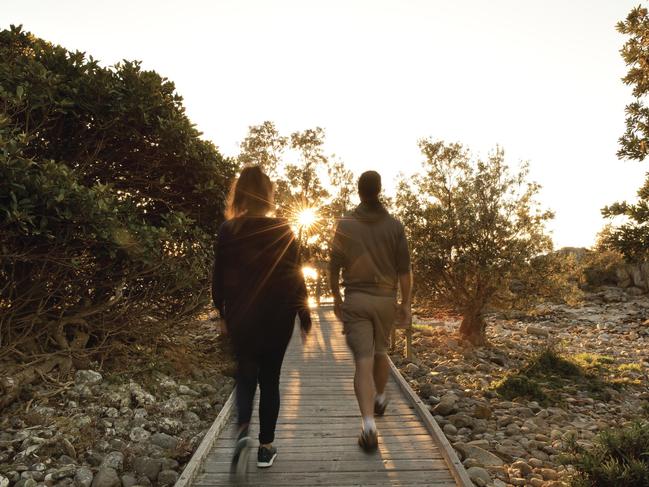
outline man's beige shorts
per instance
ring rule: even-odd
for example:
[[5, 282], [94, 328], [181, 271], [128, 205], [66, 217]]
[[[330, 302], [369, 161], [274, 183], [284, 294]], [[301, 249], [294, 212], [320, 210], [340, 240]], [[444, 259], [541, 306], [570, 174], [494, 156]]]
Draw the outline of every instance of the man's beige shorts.
[[342, 307], [343, 325], [347, 343], [355, 358], [362, 358], [371, 357], [375, 354], [387, 353], [391, 331], [394, 325], [397, 305], [395, 297], [375, 296], [358, 292], [346, 294]]

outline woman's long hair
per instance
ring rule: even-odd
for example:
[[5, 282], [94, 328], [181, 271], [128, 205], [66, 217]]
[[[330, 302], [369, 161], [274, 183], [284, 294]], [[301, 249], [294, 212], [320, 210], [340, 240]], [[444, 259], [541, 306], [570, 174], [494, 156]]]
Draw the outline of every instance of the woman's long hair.
[[239, 177], [232, 185], [228, 199], [225, 215], [228, 220], [240, 216], [247, 215], [265, 215], [273, 209], [273, 185], [270, 179], [262, 170], [260, 166], [250, 166], [243, 169]]

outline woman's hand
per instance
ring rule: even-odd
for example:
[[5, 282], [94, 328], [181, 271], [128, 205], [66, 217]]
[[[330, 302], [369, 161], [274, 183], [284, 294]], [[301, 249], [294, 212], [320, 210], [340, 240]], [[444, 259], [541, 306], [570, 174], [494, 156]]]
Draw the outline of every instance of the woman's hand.
[[309, 308], [302, 308], [297, 312], [300, 320], [300, 324], [301, 334], [302, 343], [305, 344], [306, 342], [312, 326], [312, 321]]

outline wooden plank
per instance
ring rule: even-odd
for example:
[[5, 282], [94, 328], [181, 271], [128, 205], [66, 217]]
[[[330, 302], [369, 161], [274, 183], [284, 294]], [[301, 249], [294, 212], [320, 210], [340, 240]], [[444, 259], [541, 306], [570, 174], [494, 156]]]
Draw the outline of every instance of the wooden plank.
[[[448, 469], [443, 459], [385, 459], [380, 462], [369, 462], [365, 460], [350, 460], [332, 461], [319, 459], [297, 462], [292, 458], [283, 459], [278, 457], [273, 466], [283, 473], [304, 473], [327, 472], [372, 472], [388, 470], [417, 471], [438, 470], [447, 471]], [[229, 462], [213, 462], [205, 461], [203, 472], [207, 474], [222, 472], [229, 467]], [[250, 458], [252, 468], [256, 459]]]
[[[250, 474], [247, 481], [238, 485], [289, 486], [331, 486], [350, 485], [350, 472], [304, 473], [288, 473], [277, 470], [270, 469]], [[436, 482], [446, 482], [446, 486], [452, 485], [452, 478], [448, 470], [438, 471], [409, 471], [387, 470], [382, 472], [364, 472], [358, 475], [359, 485], [393, 485], [392, 481], [398, 480], [406, 485], [430, 485]], [[200, 475], [197, 479], [196, 485], [212, 485], [230, 481], [230, 475], [226, 473], [206, 473]]]
[[415, 407], [421, 419], [429, 431], [434, 441], [439, 447], [442, 454], [446, 460], [451, 473], [460, 487], [474, 487], [474, 485], [452, 446], [451, 446], [446, 437], [437, 423], [431, 415], [428, 409], [421, 399], [415, 393], [397, 369], [392, 360], [389, 360], [390, 369], [393, 377], [400, 386], [405, 395]]
[[[431, 450], [427, 449], [423, 449], [415, 451], [393, 450], [388, 451], [379, 449], [376, 459], [369, 456], [355, 444], [351, 443], [342, 447], [330, 447], [325, 450], [314, 446], [286, 448], [281, 445], [278, 449], [278, 459], [284, 459], [292, 461], [304, 461], [325, 460], [329, 461], [352, 460], [361, 460], [368, 463], [373, 460], [380, 461], [384, 459], [443, 459], [441, 453], [436, 449]], [[232, 445], [229, 447], [213, 447], [206, 460], [212, 462], [221, 462], [228, 463], [231, 458], [234, 449]]]
[[226, 427], [232, 411], [235, 400], [235, 391], [233, 390], [214, 422], [206, 434], [176, 482], [174, 487], [186, 487], [192, 485], [199, 472], [205, 458], [218, 438], [221, 431]]
[[[358, 447], [357, 438], [361, 425], [360, 414], [353, 388], [354, 362], [338, 329], [330, 318], [332, 312], [320, 309], [318, 313], [320, 324], [315, 326], [310, 340], [304, 348], [294, 336], [287, 352], [280, 380], [281, 407], [276, 430], [276, 445], [280, 454], [271, 469], [255, 469], [256, 455], [251, 455], [248, 479], [236, 485], [282, 486], [286, 485], [305, 486], [424, 486], [449, 487], [456, 484], [448, 463], [448, 454], [442, 451], [422, 417], [419, 408], [405, 392], [395, 376], [389, 380], [386, 391], [391, 401], [385, 416], [376, 419], [379, 432], [379, 448], [375, 454], [367, 454]], [[229, 467], [237, 429], [231, 418], [229, 423], [220, 428], [219, 437], [213, 440], [209, 451], [201, 460], [202, 472], [194, 476], [193, 484], [199, 486], [233, 485], [234, 479], [230, 476]], [[258, 416], [254, 414], [251, 423], [251, 435], [254, 439], [259, 431]], [[254, 404], [258, 407], [259, 393]]]

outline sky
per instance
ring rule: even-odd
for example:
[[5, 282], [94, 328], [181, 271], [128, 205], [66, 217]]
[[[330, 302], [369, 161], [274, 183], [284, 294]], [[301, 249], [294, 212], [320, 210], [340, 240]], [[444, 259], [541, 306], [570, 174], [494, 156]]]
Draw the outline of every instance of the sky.
[[357, 174], [370, 168], [380, 171], [388, 190], [399, 173], [409, 175], [419, 170], [423, 159], [416, 144], [423, 137], [462, 143], [481, 156], [498, 145], [504, 148], [508, 162], [515, 167], [524, 160], [531, 164], [531, 179], [541, 184], [540, 203], [557, 214], [549, 226], [556, 246], [590, 246], [604, 224], [599, 208], [618, 200], [633, 200], [647, 170], [646, 163], [617, 160], [618, 139], [624, 129], [624, 107], [632, 100], [631, 89], [620, 81], [627, 70], [618, 52], [625, 40], [614, 28], [640, 0], [445, 0], [183, 0], [119, 0], [90, 2], [86, 0], [0, 0], [0, 29], [16, 23], [39, 37], [92, 55], [106, 65], [133, 58], [175, 82], [191, 120], [225, 155], [235, 156], [249, 126], [271, 119], [284, 134], [319, 126], [327, 130], [326, 148]]

